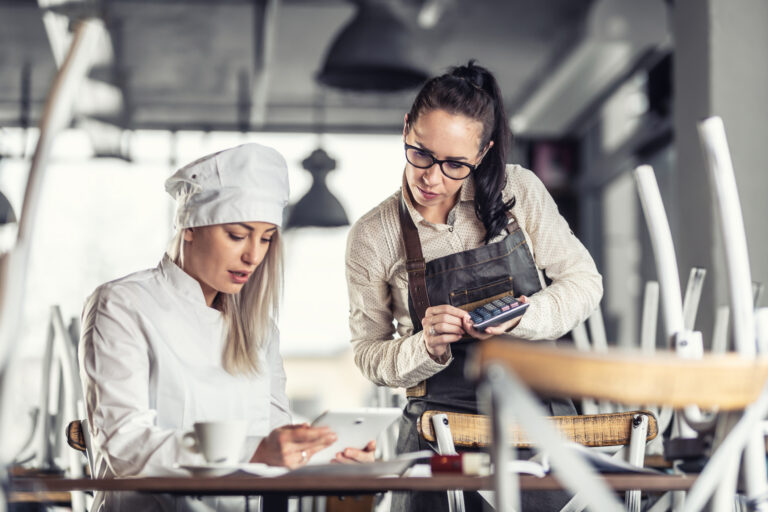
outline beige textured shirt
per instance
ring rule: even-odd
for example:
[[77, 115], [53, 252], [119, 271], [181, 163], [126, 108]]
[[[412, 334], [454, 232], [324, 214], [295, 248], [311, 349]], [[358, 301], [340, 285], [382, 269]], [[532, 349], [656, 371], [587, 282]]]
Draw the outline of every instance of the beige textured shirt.
[[[410, 387], [444, 369], [452, 359], [443, 364], [434, 361], [429, 355], [421, 332], [414, 335], [408, 307], [408, 288], [404, 249], [398, 211], [402, 188], [358, 220], [349, 233], [346, 256], [346, 271], [350, 301], [350, 328], [356, 364], [365, 376], [376, 384], [394, 387]], [[534, 258], [544, 288], [543, 270], [553, 283], [530, 297], [530, 306], [510, 335], [525, 339], [556, 339], [569, 331], [595, 310], [602, 296], [602, 280], [588, 251], [573, 234], [549, 193], [534, 173], [517, 165], [508, 165], [507, 183], [503, 193], [504, 200], [517, 198], [512, 212], [523, 231]], [[463, 184], [457, 203], [448, 215], [447, 224], [435, 224], [425, 221], [405, 195], [408, 209], [419, 232], [424, 258], [428, 261], [454, 253], [481, 247], [486, 230], [474, 212], [474, 181], [470, 178]], [[490, 242], [497, 242], [507, 235], [506, 230]]]

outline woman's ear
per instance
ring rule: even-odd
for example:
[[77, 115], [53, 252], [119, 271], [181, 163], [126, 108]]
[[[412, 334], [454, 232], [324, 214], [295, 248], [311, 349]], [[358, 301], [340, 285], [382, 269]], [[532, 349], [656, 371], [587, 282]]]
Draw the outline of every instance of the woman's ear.
[[185, 230], [184, 228], [183, 238], [185, 242], [192, 242], [194, 237], [193, 228], [186, 228]]
[[490, 140], [484, 149], [483, 148], [482, 154], [480, 160], [482, 161], [493, 146], [494, 145], [494, 141], [492, 139], [491, 142]]

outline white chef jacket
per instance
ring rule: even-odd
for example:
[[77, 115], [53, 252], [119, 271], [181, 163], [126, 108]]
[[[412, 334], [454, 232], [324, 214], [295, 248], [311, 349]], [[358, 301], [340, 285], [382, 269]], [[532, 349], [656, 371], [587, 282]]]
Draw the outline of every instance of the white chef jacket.
[[[80, 368], [87, 409], [96, 478], [159, 475], [173, 473], [175, 464], [204, 464], [202, 455], [192, 452], [182, 438], [197, 421], [244, 419], [248, 422], [248, 439], [241, 459], [247, 462], [263, 437], [274, 428], [291, 422], [285, 390], [285, 374], [279, 350], [279, 333], [274, 323], [268, 341], [260, 352], [260, 372], [256, 375], [233, 375], [224, 370], [222, 363], [225, 330], [221, 313], [207, 305], [199, 283], [180, 268], [166, 255], [156, 268], [138, 272], [100, 286], [88, 299], [84, 308], [79, 353]], [[226, 500], [240, 508], [244, 506], [244, 498], [211, 499], [175, 498], [169, 496], [111, 492], [97, 493], [93, 510], [195, 510], [226, 509]]]

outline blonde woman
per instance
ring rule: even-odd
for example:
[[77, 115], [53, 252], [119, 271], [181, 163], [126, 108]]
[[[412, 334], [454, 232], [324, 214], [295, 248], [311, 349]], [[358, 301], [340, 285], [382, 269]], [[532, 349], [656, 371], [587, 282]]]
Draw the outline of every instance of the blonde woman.
[[[98, 287], [84, 307], [79, 356], [97, 479], [166, 473], [177, 465], [192, 465], [204, 462], [201, 455], [190, 450], [182, 438], [195, 422], [243, 418], [248, 423], [248, 439], [241, 460], [294, 468], [305, 464], [314, 454], [337, 440], [329, 429], [291, 424], [282, 359], [279, 352], [279, 335], [275, 322], [282, 278], [279, 228], [289, 192], [285, 160], [276, 150], [256, 144], [247, 144], [205, 157], [179, 170], [166, 181], [166, 189], [177, 202], [176, 225], [178, 232], [157, 268], [141, 271]], [[244, 507], [243, 498], [198, 499], [128, 493], [96, 493], [94, 510], [218, 510]], [[339, 459], [372, 460], [372, 445], [365, 451], [347, 449]]]

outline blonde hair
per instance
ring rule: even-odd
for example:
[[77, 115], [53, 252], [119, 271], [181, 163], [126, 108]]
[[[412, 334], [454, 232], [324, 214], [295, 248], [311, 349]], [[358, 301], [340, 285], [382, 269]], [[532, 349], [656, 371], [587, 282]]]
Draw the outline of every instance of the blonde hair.
[[[271, 336], [278, 317], [279, 304], [283, 283], [283, 260], [280, 234], [278, 230], [273, 234], [267, 254], [238, 294], [226, 294], [219, 292], [212, 306], [222, 312], [226, 328], [226, 341], [222, 356], [222, 365], [227, 372], [234, 375], [241, 374], [256, 374], [260, 372], [259, 353]], [[181, 247], [184, 241], [182, 228], [172, 239], [167, 252], [172, 261], [183, 267]]]

